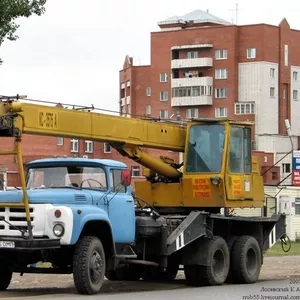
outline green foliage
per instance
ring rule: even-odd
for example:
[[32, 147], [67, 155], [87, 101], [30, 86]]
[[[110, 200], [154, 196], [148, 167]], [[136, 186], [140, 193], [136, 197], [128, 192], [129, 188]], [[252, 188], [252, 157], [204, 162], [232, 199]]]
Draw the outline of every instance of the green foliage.
[[45, 11], [45, 5], [47, 0], [0, 0], [0, 46], [6, 38], [13, 41], [19, 38], [16, 34], [16, 32], [19, 27], [19, 25], [15, 23], [15, 20], [20, 17], [28, 18], [32, 15], [36, 15], [41, 16]]

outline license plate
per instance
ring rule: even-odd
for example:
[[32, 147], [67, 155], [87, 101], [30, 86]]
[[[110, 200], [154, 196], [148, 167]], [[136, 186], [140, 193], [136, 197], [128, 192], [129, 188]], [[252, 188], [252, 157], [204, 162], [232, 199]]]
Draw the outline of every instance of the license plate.
[[11, 241], [0, 241], [0, 248], [15, 248], [15, 243]]

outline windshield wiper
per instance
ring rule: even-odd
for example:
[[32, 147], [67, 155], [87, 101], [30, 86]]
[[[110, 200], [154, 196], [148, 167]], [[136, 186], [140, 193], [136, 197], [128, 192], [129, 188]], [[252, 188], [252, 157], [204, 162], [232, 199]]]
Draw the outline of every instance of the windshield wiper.
[[52, 188], [67, 188], [79, 190], [82, 190], [82, 188], [73, 186], [64, 186], [60, 187], [54, 186], [56, 187], [49, 187]]

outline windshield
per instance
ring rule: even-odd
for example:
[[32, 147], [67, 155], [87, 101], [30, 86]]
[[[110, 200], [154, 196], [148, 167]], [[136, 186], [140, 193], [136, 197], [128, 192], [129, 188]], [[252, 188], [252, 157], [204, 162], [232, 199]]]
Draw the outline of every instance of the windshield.
[[186, 170], [187, 173], [218, 173], [221, 171], [223, 150], [224, 144], [224, 125], [215, 124], [217, 125], [195, 125], [191, 126], [190, 130], [189, 141], [187, 149], [187, 153]]
[[71, 166], [58, 166], [54, 167], [45, 167], [31, 168], [28, 170], [27, 181], [27, 189], [46, 188], [67, 187], [80, 188], [84, 188], [106, 190], [107, 186], [105, 173], [103, 169], [99, 167], [72, 166]]

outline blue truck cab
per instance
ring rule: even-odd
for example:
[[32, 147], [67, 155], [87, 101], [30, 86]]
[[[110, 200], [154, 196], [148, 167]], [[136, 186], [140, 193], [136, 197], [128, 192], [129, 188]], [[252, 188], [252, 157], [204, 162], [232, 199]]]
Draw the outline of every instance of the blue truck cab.
[[[76, 158], [51, 158], [35, 160], [27, 164], [26, 184], [30, 210], [32, 233], [32, 241], [28, 236], [25, 208], [19, 208], [12, 206], [23, 201], [23, 191], [18, 188], [0, 193], [0, 203], [11, 203], [11, 207], [0, 208], [0, 261], [6, 262], [10, 272], [23, 272], [28, 263], [33, 264], [32, 259], [43, 260], [41, 253], [45, 253], [49, 261], [73, 272], [75, 268], [75, 282], [82, 282], [86, 279], [79, 278], [83, 273], [79, 266], [83, 265], [82, 257], [86, 255], [91, 259], [91, 253], [83, 253], [84, 249], [95, 252], [95, 257], [93, 263], [85, 261], [89, 268], [94, 269], [93, 273], [98, 279], [91, 279], [91, 272], [88, 273], [90, 286], [80, 288], [85, 293], [92, 293], [99, 289], [104, 276], [105, 268], [103, 264], [107, 265], [111, 263], [109, 259], [115, 257], [117, 245], [131, 245], [135, 239], [135, 205], [130, 184], [130, 172], [125, 164], [116, 160]], [[11, 278], [0, 272], [0, 290], [5, 289]], [[128, 180], [124, 185], [124, 178]], [[75, 257], [75, 261], [68, 258]]]

